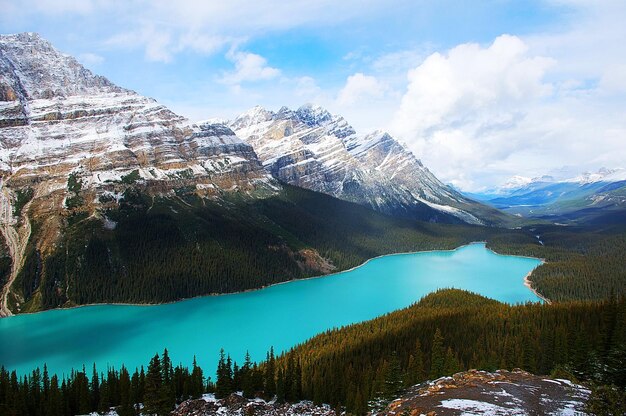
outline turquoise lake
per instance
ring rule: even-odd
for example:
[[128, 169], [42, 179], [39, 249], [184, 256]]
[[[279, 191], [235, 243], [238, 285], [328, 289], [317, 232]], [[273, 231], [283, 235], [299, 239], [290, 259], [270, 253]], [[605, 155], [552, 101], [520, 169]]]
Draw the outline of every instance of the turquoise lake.
[[63, 373], [86, 366], [89, 372], [94, 361], [102, 372], [109, 364], [118, 368], [122, 362], [130, 369], [147, 364], [151, 356], [167, 347], [174, 362], [190, 365], [195, 355], [206, 373], [212, 373], [216, 365], [219, 351], [222, 347], [239, 363], [248, 349], [254, 360], [261, 360], [272, 345], [278, 353], [328, 329], [362, 321], [408, 306], [436, 289], [453, 287], [472, 291], [504, 302], [515, 303], [541, 300], [522, 283], [525, 276], [542, 262], [538, 259], [499, 255], [489, 250], [480, 242], [453, 250], [392, 255], [376, 258], [355, 269], [330, 276], [291, 282], [245, 293], [201, 297], [170, 304], [150, 306], [103, 305], [51, 311], [0, 319], [0, 365], [22, 374], [46, 363], [50, 372]]

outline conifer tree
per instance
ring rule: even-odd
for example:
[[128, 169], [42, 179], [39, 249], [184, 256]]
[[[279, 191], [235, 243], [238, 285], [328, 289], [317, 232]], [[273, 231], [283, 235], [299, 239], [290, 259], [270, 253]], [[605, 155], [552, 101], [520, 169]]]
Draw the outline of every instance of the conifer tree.
[[147, 414], [158, 414], [163, 409], [161, 390], [163, 380], [162, 379], [162, 370], [160, 358], [157, 353], [151, 360], [148, 367], [148, 370], [145, 376], [144, 410]]
[[270, 350], [267, 355], [265, 367], [264, 378], [264, 390], [267, 398], [271, 399], [276, 393], [275, 368], [275, 360], [273, 347], [270, 347]]
[[431, 357], [430, 378], [435, 379], [440, 377], [444, 375], [445, 355], [445, 351], [443, 343], [444, 339], [439, 328], [437, 328], [434, 334], [432, 344]]
[[451, 347], [448, 347], [446, 352], [444, 368], [444, 375], [451, 375], [460, 371], [461, 367], [460, 364]]
[[223, 398], [229, 395], [233, 391], [232, 388], [233, 379], [230, 355], [227, 359], [223, 348], [220, 351], [220, 356], [217, 369], [217, 379], [215, 385], [215, 396], [218, 398]]
[[250, 355], [248, 351], [246, 353], [244, 363], [241, 369], [241, 378], [240, 376], [241, 384], [241, 388], [243, 392], [244, 397], [249, 398], [253, 398], [255, 391], [254, 380], [252, 368], [252, 364]]
[[201, 368], [197, 364], [196, 357], [194, 356], [191, 376], [191, 380], [189, 392], [192, 398], [198, 398], [202, 395], [204, 388], [204, 381], [203, 372]]
[[285, 385], [285, 376], [284, 371], [280, 367], [277, 372], [276, 386], [276, 390], [277, 402], [281, 403], [285, 402], [286, 398]]
[[50, 382], [50, 388], [47, 405], [46, 404], [47, 412], [46, 410], [48, 416], [62, 416], [64, 413], [63, 399], [61, 390], [59, 388], [58, 378], [56, 374], [51, 377]]
[[94, 362], [92, 371], [91, 388], [91, 400], [92, 408], [96, 408], [100, 403], [100, 383], [98, 373], [96, 368], [96, 364]]
[[120, 398], [119, 405], [117, 412], [120, 416], [133, 416], [135, 413], [134, 407], [134, 403], [132, 403], [131, 388], [131, 382], [129, 374], [126, 368], [123, 365], [120, 370], [119, 377]]
[[173, 367], [167, 348], [163, 352], [161, 363], [162, 381], [159, 393], [161, 405], [161, 412], [165, 413], [171, 411], [173, 408], [176, 400], [172, 382], [173, 374]]

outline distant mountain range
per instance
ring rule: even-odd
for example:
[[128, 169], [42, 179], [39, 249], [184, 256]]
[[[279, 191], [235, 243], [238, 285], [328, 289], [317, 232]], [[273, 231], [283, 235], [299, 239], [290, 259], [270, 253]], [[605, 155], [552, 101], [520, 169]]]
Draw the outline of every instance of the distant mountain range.
[[544, 176], [536, 178], [527, 178], [520, 176], [515, 176], [500, 187], [481, 193], [466, 193], [469, 197], [479, 200], [511, 214], [533, 218], [539, 218], [556, 222], [572, 223], [589, 222], [620, 222], [626, 219], [626, 168], [610, 169], [603, 168], [596, 172], [585, 172], [573, 178], [562, 180], [557, 180], [550, 176]]

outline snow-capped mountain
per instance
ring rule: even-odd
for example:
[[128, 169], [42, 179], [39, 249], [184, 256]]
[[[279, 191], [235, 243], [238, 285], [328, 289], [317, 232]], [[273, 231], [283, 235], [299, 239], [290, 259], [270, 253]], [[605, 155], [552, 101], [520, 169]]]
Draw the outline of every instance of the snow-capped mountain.
[[613, 169], [602, 168], [595, 172], [585, 172], [574, 177], [558, 180], [550, 176], [543, 176], [531, 179], [516, 176], [499, 188], [480, 194], [469, 194], [473, 197], [512, 214], [530, 217], [538, 217], [563, 222], [586, 220], [602, 217], [626, 210], [626, 169], [621, 168]]
[[284, 107], [276, 112], [270, 111], [258, 106], [249, 110], [227, 124], [240, 137], [252, 145], [267, 170], [276, 178], [287, 183], [324, 193], [346, 200], [366, 205], [385, 213], [429, 220], [466, 222], [475, 224], [491, 222], [490, 214], [482, 207], [441, 182], [400, 142], [384, 131], [378, 131], [365, 135], [359, 135], [343, 117], [331, 114], [320, 106], [308, 104], [294, 110]]
[[[80, 216], [103, 219], [105, 226], [115, 227], [106, 217], [108, 210], [116, 210], [126, 191], [131, 189], [149, 197], [176, 196], [181, 190], [212, 199], [230, 193], [268, 195], [279, 189], [276, 181], [266, 173], [251, 146], [241, 140], [228, 128], [222, 124], [195, 125], [153, 100], [114, 85], [105, 78], [93, 74], [71, 57], [61, 53], [37, 34], [0, 35], [0, 229], [12, 260], [11, 272], [0, 296], [0, 316], [10, 314], [7, 304], [9, 289], [21, 270], [29, 246], [41, 257], [55, 250], [64, 233], [67, 217]], [[31, 222], [37, 223], [37, 240], [31, 239]]]
[[231, 130], [221, 125], [194, 125], [153, 100], [116, 86], [104, 78], [93, 74], [71, 57], [61, 53], [35, 33], [0, 36], [0, 168], [5, 178], [5, 185], [37, 185], [45, 177], [46, 187], [37, 186], [37, 196], [65, 189], [69, 172], [75, 172], [86, 186], [101, 187], [116, 181], [136, 169], [140, 179], [162, 183], [191, 176], [205, 189], [227, 189], [233, 186], [253, 186], [253, 182], [267, 180], [251, 147], [236, 137]]
[[558, 179], [550, 175], [544, 175], [532, 178], [519, 175], [513, 176], [501, 185], [496, 187], [475, 195], [483, 195], [483, 199], [491, 197], [508, 196], [515, 194], [524, 193], [535, 190], [554, 184], [575, 184], [582, 185], [596, 183], [612, 183], [626, 180], [626, 169], [622, 168], [609, 169], [604, 167], [595, 172], [585, 172], [573, 177]]
[[622, 168], [610, 169], [602, 167], [596, 172], [585, 172], [573, 178], [564, 180], [563, 182], [573, 182], [583, 184], [593, 183], [600, 182], [611, 183], [626, 180], [626, 169]]

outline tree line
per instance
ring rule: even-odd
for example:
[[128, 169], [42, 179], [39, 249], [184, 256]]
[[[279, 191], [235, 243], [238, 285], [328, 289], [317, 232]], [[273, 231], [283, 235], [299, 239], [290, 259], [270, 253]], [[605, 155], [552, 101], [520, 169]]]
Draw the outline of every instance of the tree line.
[[99, 373], [94, 368], [90, 377], [84, 368], [63, 379], [48, 375], [46, 368], [21, 377], [3, 368], [0, 372], [0, 415], [51, 416], [82, 414], [116, 407], [121, 416], [134, 415], [139, 413], [167, 414], [180, 402], [213, 391], [218, 399], [237, 391], [248, 397], [261, 397], [290, 402], [307, 399], [358, 415], [381, 408], [408, 386], [471, 368], [490, 370], [520, 368], [538, 374], [550, 374], [579, 381], [590, 381], [603, 386], [609, 397], [617, 396], [617, 401], [626, 399], [626, 297], [598, 301], [540, 304], [506, 305], [465, 291], [443, 290], [429, 295], [414, 305], [372, 320], [323, 333], [277, 357], [271, 349], [262, 363], [253, 363], [248, 354], [239, 366], [223, 350], [218, 358], [215, 382], [194, 363], [191, 369], [181, 365], [174, 367], [167, 351], [153, 357], [145, 370], [142, 366], [131, 374], [126, 368]]

